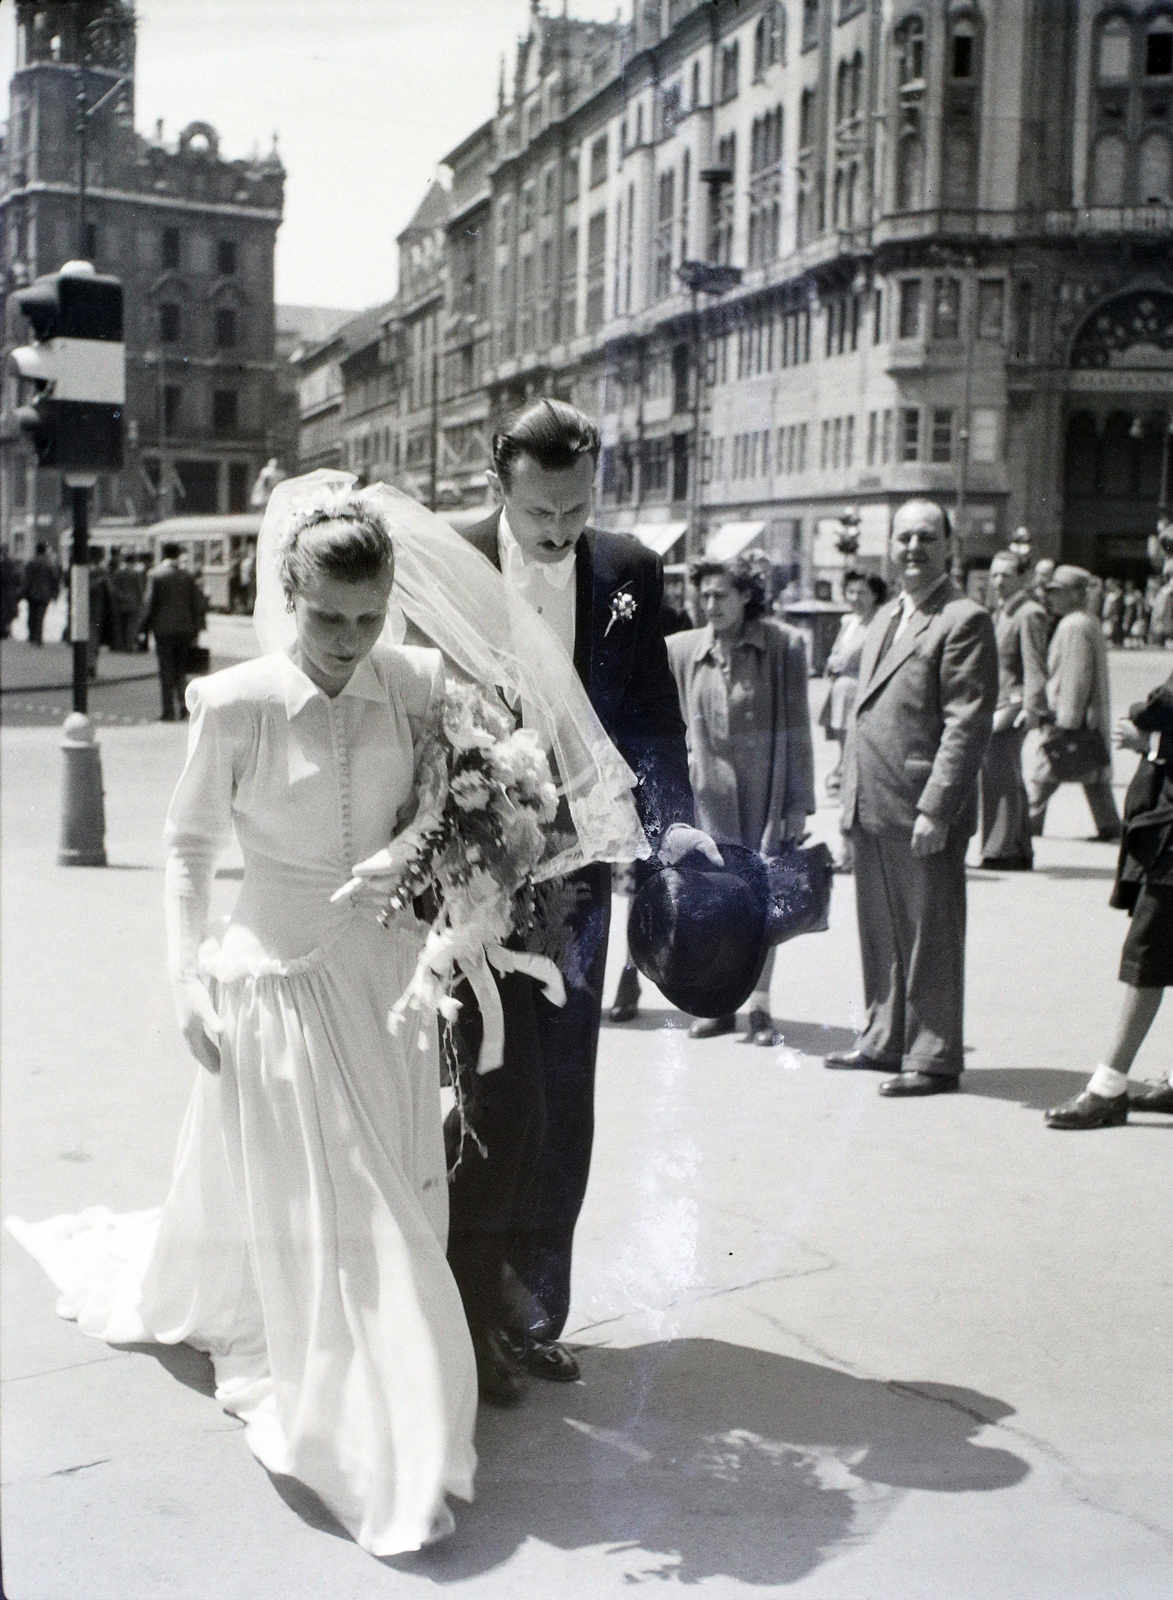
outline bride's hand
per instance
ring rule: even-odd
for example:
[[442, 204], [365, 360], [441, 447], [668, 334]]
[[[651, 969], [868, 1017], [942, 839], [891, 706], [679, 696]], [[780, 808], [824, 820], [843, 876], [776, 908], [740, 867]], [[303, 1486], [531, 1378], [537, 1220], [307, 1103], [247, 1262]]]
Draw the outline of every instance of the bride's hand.
[[214, 1074], [219, 1074], [221, 1066], [220, 1050], [217, 1041], [221, 1032], [221, 1024], [204, 983], [197, 976], [173, 979], [173, 991], [180, 1028], [191, 1053], [203, 1068]]
[[401, 883], [417, 852], [419, 841], [419, 827], [417, 822], [387, 846], [353, 867], [351, 879], [331, 896], [331, 904], [351, 897], [367, 886], [380, 893], [392, 896]]

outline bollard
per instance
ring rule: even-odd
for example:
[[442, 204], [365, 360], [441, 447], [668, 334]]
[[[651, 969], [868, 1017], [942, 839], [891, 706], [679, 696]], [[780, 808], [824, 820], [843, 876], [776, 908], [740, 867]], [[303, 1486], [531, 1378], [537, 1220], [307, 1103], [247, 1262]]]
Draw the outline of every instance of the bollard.
[[104, 807], [100, 752], [90, 719], [82, 713], [72, 712], [65, 718], [61, 747], [65, 758], [60, 844], [57, 858], [59, 865], [106, 866], [107, 860], [104, 845]]

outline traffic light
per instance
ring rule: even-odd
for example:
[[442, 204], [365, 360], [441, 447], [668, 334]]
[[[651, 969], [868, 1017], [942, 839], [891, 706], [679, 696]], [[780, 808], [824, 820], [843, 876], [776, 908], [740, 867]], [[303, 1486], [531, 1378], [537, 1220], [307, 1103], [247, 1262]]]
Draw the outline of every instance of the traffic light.
[[23, 384], [33, 384], [35, 393], [16, 409], [16, 422], [33, 444], [39, 466], [81, 473], [118, 471], [123, 465], [123, 418], [125, 402], [125, 349], [123, 341], [123, 291], [119, 279], [96, 274], [90, 262], [68, 262], [59, 272], [42, 277], [13, 297], [30, 325], [34, 343], [14, 350], [10, 357]]

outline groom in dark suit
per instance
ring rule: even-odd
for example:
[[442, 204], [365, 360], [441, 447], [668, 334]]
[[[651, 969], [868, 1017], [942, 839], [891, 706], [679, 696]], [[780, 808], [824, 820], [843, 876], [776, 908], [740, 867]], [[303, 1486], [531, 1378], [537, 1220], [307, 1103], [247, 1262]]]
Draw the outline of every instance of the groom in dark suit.
[[[470, 1322], [483, 1397], [507, 1404], [521, 1397], [521, 1363], [533, 1375], [567, 1381], [579, 1375], [573, 1355], [557, 1342], [569, 1311], [572, 1235], [586, 1189], [593, 1132], [593, 1091], [611, 903], [610, 867], [596, 862], [565, 880], [573, 901], [570, 944], [562, 963], [568, 998], [562, 1009], [551, 1005], [532, 978], [517, 973], [498, 979], [505, 1019], [505, 1063], [480, 1078], [473, 1072], [481, 1020], [467, 1002], [453, 1033], [475, 1139], [465, 1136], [452, 1185], [449, 1255]], [[663, 576], [661, 559], [632, 537], [588, 528], [600, 439], [595, 424], [569, 404], [545, 398], [531, 404], [494, 438], [488, 480], [503, 504], [464, 535], [501, 571], [506, 583], [539, 612], [571, 657], [604, 728], [637, 777], [636, 806], [653, 850], [674, 861], [696, 847], [720, 861], [713, 841], [694, 827], [684, 730], [662, 629]], [[514, 1352], [500, 1332], [505, 1327], [513, 1337]]]

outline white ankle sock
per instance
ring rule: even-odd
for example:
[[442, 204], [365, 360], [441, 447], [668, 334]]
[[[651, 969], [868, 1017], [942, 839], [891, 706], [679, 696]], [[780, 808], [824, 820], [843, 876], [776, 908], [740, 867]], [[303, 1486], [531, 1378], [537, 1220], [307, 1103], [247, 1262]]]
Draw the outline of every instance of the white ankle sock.
[[768, 990], [755, 990], [750, 998], [749, 1005], [751, 1011], [760, 1011], [770, 1014], [770, 994]]
[[1099, 1064], [1095, 1070], [1087, 1086], [1089, 1091], [1105, 1098], [1115, 1098], [1127, 1092], [1128, 1076], [1113, 1069], [1104, 1064]]

